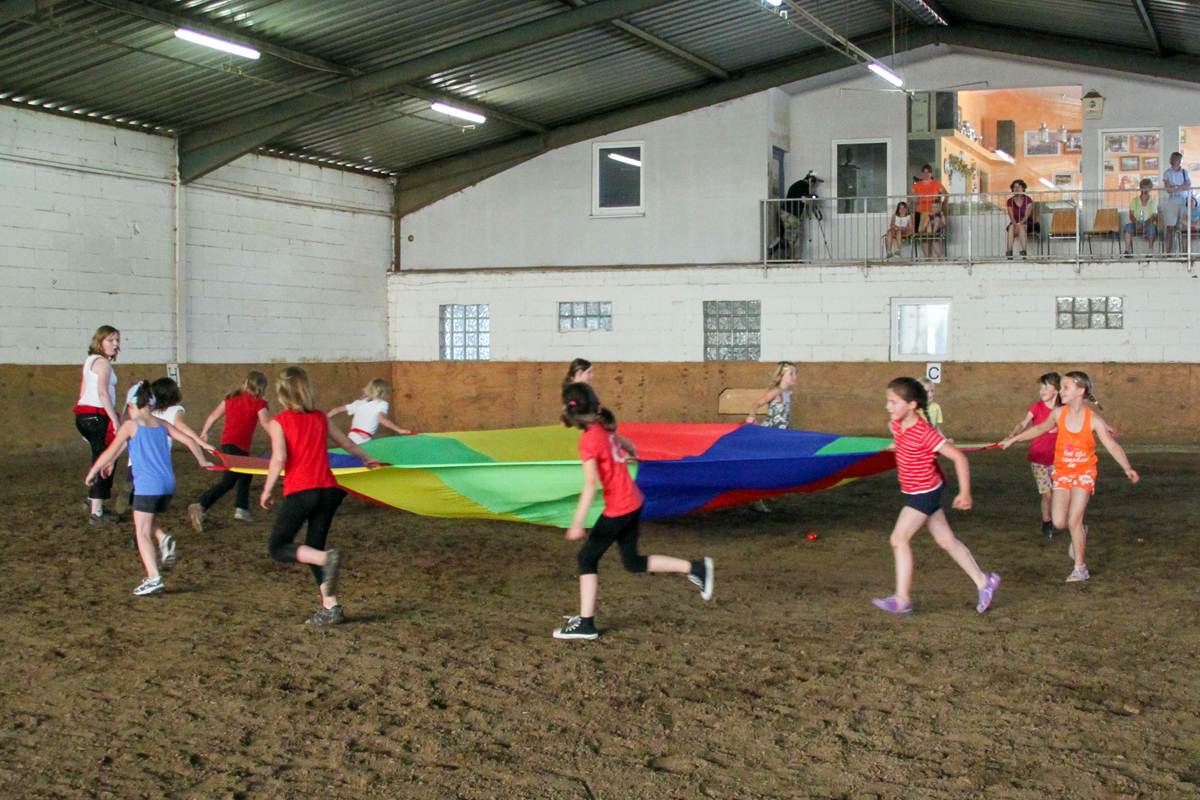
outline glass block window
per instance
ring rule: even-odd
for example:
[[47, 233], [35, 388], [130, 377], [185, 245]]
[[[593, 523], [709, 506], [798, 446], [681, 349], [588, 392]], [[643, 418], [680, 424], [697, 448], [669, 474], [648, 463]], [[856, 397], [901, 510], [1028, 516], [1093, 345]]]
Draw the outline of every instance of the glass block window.
[[893, 298], [892, 303], [891, 356], [893, 360], [921, 360], [930, 356], [949, 357], [949, 327], [951, 304], [948, 299], [917, 298]]
[[1123, 297], [1056, 297], [1056, 328], [1061, 329], [1123, 329]]
[[612, 303], [608, 301], [575, 301], [558, 303], [558, 331], [585, 330], [612, 330]]
[[440, 306], [440, 326], [439, 359], [444, 360], [490, 360], [490, 329], [489, 306], [485, 304], [473, 305], [449, 304]]
[[705, 301], [703, 307], [704, 323], [705, 361], [760, 361], [761, 331], [761, 301], [749, 301]]

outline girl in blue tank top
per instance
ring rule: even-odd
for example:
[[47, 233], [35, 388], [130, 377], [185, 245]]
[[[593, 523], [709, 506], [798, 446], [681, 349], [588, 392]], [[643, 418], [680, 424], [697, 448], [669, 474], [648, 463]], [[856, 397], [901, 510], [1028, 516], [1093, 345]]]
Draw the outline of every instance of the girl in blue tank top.
[[138, 548], [147, 576], [134, 591], [135, 595], [143, 596], [160, 593], [164, 588], [160, 572], [170, 571], [177, 559], [174, 538], [161, 532], [156, 517], [168, 507], [175, 488], [175, 478], [171, 461], [170, 439], [176, 439], [189, 448], [202, 467], [214, 466], [205, 458], [201, 446], [213, 453], [214, 447], [196, 441], [166, 422], [153, 416], [153, 396], [149, 382], [143, 381], [137, 388], [130, 419], [121, 425], [114, 440], [93, 465], [84, 482], [90, 486], [100, 477], [111, 473], [113, 464], [127, 445], [129, 450], [134, 486], [133, 517]]

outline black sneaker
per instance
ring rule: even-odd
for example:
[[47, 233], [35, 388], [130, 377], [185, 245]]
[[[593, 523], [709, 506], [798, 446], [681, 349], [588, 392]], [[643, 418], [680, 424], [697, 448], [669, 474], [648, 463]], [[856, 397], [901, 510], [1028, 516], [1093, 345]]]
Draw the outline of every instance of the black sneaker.
[[701, 596], [703, 600], [709, 600], [713, 596], [714, 582], [714, 573], [712, 558], [706, 557], [701, 560], [692, 562], [692, 569], [688, 576], [690, 581], [701, 588]]
[[316, 626], [326, 626], [340, 624], [345, 621], [343, 607], [339, 604], [329, 608], [321, 607], [311, 618], [306, 621], [306, 624]]
[[585, 620], [579, 616], [564, 617], [568, 620], [567, 625], [553, 631], [553, 637], [559, 639], [580, 639], [593, 640], [597, 638], [599, 634], [591, 620]]
[[1042, 525], [1041, 533], [1044, 538], [1050, 539], [1054, 537], [1055, 529], [1052, 521], [1044, 521]]
[[[335, 596], [336, 592], [338, 574], [340, 563], [340, 551], [335, 548], [326, 551], [326, 561], [323, 566], [321, 588], [322, 593], [327, 597]], [[338, 605], [334, 608], [340, 608]]]

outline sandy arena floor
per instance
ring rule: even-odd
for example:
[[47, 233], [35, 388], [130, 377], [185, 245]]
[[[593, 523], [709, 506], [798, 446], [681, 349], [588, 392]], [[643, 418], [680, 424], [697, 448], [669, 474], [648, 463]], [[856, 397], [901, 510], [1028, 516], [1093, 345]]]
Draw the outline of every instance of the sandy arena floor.
[[991, 612], [976, 615], [974, 586], [924, 532], [918, 536], [914, 614], [896, 619], [872, 608], [870, 598], [892, 593], [892, 563], [887, 538], [900, 503], [894, 472], [815, 496], [780, 499], [771, 514], [734, 510], [642, 526], [643, 552], [715, 558], [716, 598], [706, 605], [682, 576], [629, 576], [612, 552], [603, 563], [597, 642], [553, 641], [549, 632], [578, 607], [572, 544], [557, 530], [519, 524], [422, 518], [347, 500], [330, 539], [348, 555], [340, 596], [350, 619], [342, 628], [315, 631], [301, 624], [316, 608], [316, 592], [307, 568], [268, 561], [264, 545], [272, 515], [258, 510], [251, 525], [233, 523], [231, 496], [211, 511], [204, 535], [186, 526], [186, 506], [210, 480], [185, 453], [176, 460], [181, 483], [165, 527], [179, 536], [180, 562], [161, 597], [131, 596], [142, 574], [127, 531], [86, 526], [80, 504], [86, 462], [82, 444], [76, 454], [9, 459], [0, 469], [8, 492], [0, 512], [4, 624], [0, 628], [0, 798], [581, 798], [588, 800], [695, 798], [1183, 798], [1200, 796], [1200, 680], [1197, 612], [1200, 461], [1195, 454], [1132, 453], [1144, 481], [1135, 487], [1102, 455], [1100, 490], [1090, 510], [1089, 583], [1068, 585], [1067, 538], [1041, 539], [1035, 490], [1022, 452], [973, 454], [976, 511], [950, 513], [951, 523], [984, 569], [1004, 578]]

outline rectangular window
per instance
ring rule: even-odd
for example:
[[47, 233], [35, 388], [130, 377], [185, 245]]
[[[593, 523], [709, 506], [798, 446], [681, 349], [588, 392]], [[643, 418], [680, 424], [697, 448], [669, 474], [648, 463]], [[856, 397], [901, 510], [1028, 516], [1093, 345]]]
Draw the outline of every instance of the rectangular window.
[[560, 332], [575, 330], [612, 330], [612, 303], [608, 301], [574, 301], [558, 303], [559, 314], [558, 328]]
[[948, 299], [894, 298], [892, 302], [892, 360], [922, 360], [929, 356], [949, 356], [949, 323], [951, 303]]
[[440, 306], [440, 329], [439, 356], [440, 360], [490, 360], [490, 329], [489, 306], [485, 304], [474, 305], [448, 304]]
[[597, 216], [633, 216], [643, 214], [643, 144], [639, 142], [620, 142], [616, 143], [595, 143], [593, 147], [593, 190], [592, 215]]
[[888, 213], [889, 207], [890, 183], [889, 168], [890, 140], [878, 141], [837, 141], [833, 142], [835, 163], [834, 168], [838, 213], [846, 214], [875, 213]]
[[1056, 297], [1056, 328], [1061, 329], [1123, 329], [1123, 297]]
[[705, 361], [758, 361], [760, 357], [761, 333], [761, 301], [705, 301], [703, 306], [705, 354]]

